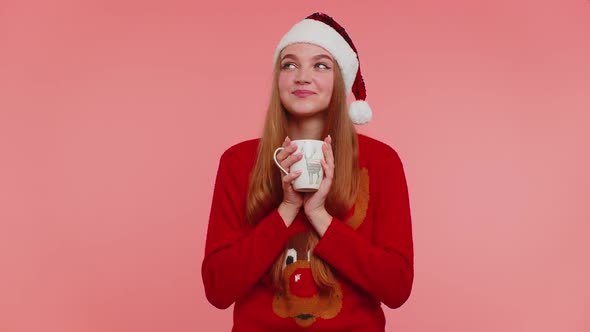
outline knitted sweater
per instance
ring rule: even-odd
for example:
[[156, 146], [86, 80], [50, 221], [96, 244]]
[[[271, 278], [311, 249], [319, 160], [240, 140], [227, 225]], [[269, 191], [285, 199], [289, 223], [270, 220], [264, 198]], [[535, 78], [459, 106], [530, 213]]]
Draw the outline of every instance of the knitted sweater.
[[[249, 176], [256, 159], [258, 139], [242, 142], [226, 150], [220, 159], [211, 208], [202, 273], [207, 299], [215, 306], [222, 309], [234, 304], [234, 331], [384, 331], [385, 321], [381, 303], [391, 308], [400, 307], [410, 296], [414, 275], [412, 230], [407, 186], [402, 164], [396, 152], [386, 144], [359, 134], [359, 164], [361, 171], [361, 187], [355, 204], [344, 220], [334, 219], [311, 253], [306, 248], [304, 232], [312, 227], [301, 211], [288, 228], [275, 208], [254, 227], [245, 222], [245, 208]], [[338, 285], [332, 293], [319, 292], [313, 280], [310, 268], [310, 257], [314, 253], [333, 268]], [[281, 255], [285, 257], [283, 268], [286, 292], [275, 293], [269, 273], [270, 268]]]

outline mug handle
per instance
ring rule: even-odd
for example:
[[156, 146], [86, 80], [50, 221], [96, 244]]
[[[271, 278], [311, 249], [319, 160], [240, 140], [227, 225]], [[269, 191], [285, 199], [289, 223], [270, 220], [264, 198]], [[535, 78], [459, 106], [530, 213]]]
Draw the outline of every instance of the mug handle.
[[281, 166], [276, 157], [277, 153], [285, 148], [281, 147], [278, 147], [274, 152], [273, 157], [274, 161], [276, 164], [285, 175], [289, 175], [289, 173]]

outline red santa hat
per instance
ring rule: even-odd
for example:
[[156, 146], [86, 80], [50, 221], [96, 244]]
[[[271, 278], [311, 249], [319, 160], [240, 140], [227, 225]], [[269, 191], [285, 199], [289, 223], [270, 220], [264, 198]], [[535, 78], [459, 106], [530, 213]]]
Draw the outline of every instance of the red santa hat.
[[327, 50], [334, 57], [340, 68], [344, 81], [347, 95], [353, 93], [356, 100], [349, 105], [348, 113], [353, 123], [358, 124], [364, 124], [370, 121], [372, 117], [372, 113], [371, 109], [366, 101], [366, 88], [361, 74], [357, 51], [352, 41], [343, 27], [336, 22], [333, 18], [325, 14], [317, 12], [311, 15], [294, 25], [283, 37], [277, 46], [274, 58], [275, 63], [282, 49], [291, 44], [298, 43], [309, 43], [317, 45]]

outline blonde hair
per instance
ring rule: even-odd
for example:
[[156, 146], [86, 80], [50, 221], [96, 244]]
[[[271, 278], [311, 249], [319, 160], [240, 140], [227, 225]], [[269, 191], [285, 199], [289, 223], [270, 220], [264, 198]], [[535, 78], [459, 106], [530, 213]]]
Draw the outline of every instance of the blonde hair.
[[[339, 66], [334, 66], [334, 86], [330, 102], [326, 111], [326, 119], [322, 137], [331, 136], [335, 162], [334, 178], [325, 203], [326, 209], [331, 215], [343, 220], [347, 212], [354, 204], [359, 185], [358, 142], [355, 128], [348, 115], [344, 82]], [[256, 162], [250, 176], [246, 207], [246, 219], [253, 225], [257, 224], [260, 220], [282, 202], [283, 195], [280, 171], [275, 164], [272, 156], [275, 149], [281, 145], [288, 134], [289, 114], [281, 103], [278, 86], [278, 79], [281, 61], [277, 60], [274, 68], [271, 94], [262, 136], [258, 148]], [[311, 265], [312, 273], [316, 282], [321, 289], [331, 289], [336, 281], [329, 266], [319, 258], [312, 254]], [[283, 254], [277, 260], [271, 272], [276, 289], [282, 288], [281, 275]], [[317, 234], [311, 231], [308, 243], [313, 243], [312, 250], [317, 242]]]

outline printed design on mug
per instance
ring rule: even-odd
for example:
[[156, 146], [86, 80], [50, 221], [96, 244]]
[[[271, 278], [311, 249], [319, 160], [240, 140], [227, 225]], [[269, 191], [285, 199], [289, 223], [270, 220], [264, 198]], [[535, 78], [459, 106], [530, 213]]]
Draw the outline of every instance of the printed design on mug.
[[[343, 296], [340, 284], [337, 280], [334, 289], [330, 292], [319, 290], [311, 271], [313, 246], [310, 242], [310, 232], [296, 233], [290, 238], [283, 254], [281, 275], [282, 291], [275, 292], [272, 305], [273, 312], [280, 317], [293, 319], [300, 327], [307, 327], [315, 323], [317, 319], [332, 319], [341, 312]], [[355, 230], [361, 225], [365, 218], [368, 207], [369, 193], [369, 177], [367, 168], [361, 168], [360, 173], [360, 186], [355, 203], [344, 222]]]
[[307, 173], [310, 185], [314, 184], [314, 174], [315, 176], [315, 184], [319, 184], [322, 178], [322, 167], [320, 163], [321, 157], [322, 155], [318, 153], [317, 149], [317, 145], [310, 142], [304, 142], [301, 152], [303, 155], [303, 159], [305, 160]]

